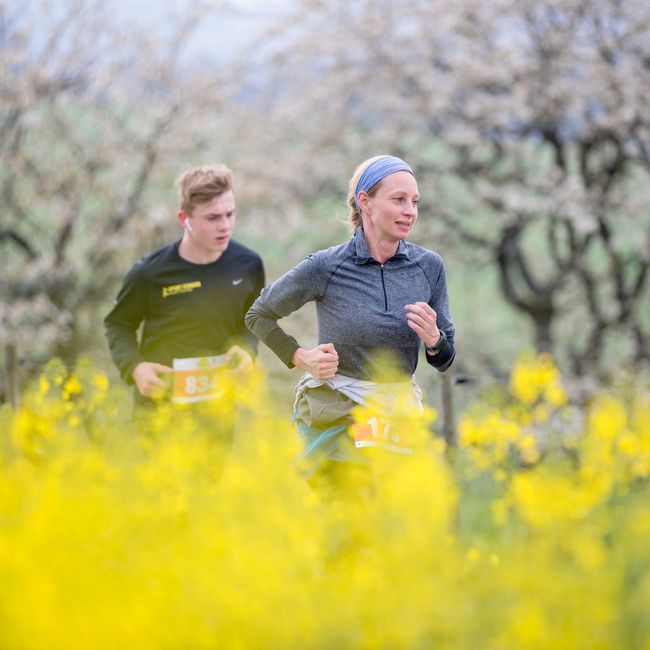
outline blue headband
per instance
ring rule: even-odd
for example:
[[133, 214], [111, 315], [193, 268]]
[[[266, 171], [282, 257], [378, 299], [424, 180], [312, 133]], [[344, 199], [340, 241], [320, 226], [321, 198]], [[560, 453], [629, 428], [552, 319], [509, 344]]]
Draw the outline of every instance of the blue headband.
[[368, 166], [362, 174], [357, 184], [354, 197], [356, 207], [359, 208], [358, 200], [358, 196], [361, 191], [367, 192], [382, 179], [391, 174], [398, 171], [406, 171], [414, 175], [410, 166], [400, 158], [386, 155], [380, 158]]

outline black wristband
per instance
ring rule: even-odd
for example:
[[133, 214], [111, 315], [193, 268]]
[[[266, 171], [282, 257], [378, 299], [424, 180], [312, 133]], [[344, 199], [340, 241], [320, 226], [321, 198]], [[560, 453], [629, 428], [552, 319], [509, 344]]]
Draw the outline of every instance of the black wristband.
[[430, 347], [426, 347], [426, 352], [430, 357], [436, 356], [443, 350], [447, 343], [447, 337], [444, 330], [439, 330], [440, 334], [440, 338], [434, 346]]

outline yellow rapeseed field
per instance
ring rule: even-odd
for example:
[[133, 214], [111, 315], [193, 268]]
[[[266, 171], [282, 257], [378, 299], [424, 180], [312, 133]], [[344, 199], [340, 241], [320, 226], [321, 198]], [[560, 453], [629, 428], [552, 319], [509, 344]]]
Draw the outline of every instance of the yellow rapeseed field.
[[[14, 413], [7, 406], [0, 413], [0, 648], [7, 649], [383, 648], [498, 649], [650, 649], [650, 400], [647, 391], [628, 382], [581, 405], [570, 404], [551, 358], [527, 355], [514, 367], [508, 391], [473, 404], [460, 418], [458, 447], [447, 450], [436, 432], [435, 412], [410, 412], [409, 400], [396, 395], [394, 421], [416, 450], [409, 456], [369, 448], [376, 481], [372, 495], [322, 503], [300, 475], [299, 448], [287, 404], [273, 404], [260, 371], [227, 387], [223, 398], [194, 407], [163, 405], [133, 422], [123, 386], [111, 386], [103, 372], [82, 360], [73, 374], [53, 360]], [[236, 444], [224, 464], [214, 434], [232, 425], [236, 427]], [[360, 423], [373, 415], [370, 407], [356, 410]]]

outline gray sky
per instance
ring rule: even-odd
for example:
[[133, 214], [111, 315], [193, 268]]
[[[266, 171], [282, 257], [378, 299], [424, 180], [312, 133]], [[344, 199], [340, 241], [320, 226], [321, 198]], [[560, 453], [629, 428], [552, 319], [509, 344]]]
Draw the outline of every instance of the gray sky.
[[[288, 0], [233, 0], [227, 1], [215, 0], [206, 4], [214, 8], [195, 33], [187, 52], [187, 56], [197, 56], [221, 62], [228, 59], [230, 54], [239, 51], [254, 42], [268, 25], [278, 18], [289, 5]], [[189, 7], [196, 4], [196, 0], [136, 0], [112, 0], [111, 9], [121, 18], [141, 25], [158, 24], [181, 14]]]

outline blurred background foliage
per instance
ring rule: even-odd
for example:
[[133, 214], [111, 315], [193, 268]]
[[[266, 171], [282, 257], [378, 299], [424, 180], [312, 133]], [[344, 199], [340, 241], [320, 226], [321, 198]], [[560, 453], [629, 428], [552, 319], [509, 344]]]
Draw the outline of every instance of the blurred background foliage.
[[[164, 14], [141, 5], [140, 15], [124, 16], [105, 0], [0, 1], [0, 259], [0, 340], [5, 367], [4, 400], [13, 389], [7, 379], [17, 366], [17, 384], [27, 382], [54, 355], [71, 364], [81, 353], [110, 368], [101, 323], [129, 266], [142, 255], [177, 236], [175, 178], [188, 165], [223, 161], [236, 171], [239, 239], [262, 253], [270, 282], [313, 250], [345, 241], [346, 184], [357, 164], [371, 155], [388, 152], [405, 158], [415, 168], [422, 196], [420, 216], [411, 240], [439, 252], [446, 261], [458, 346], [455, 377], [479, 385], [502, 381], [522, 347], [551, 353], [578, 393], [610, 379], [616, 370], [648, 373], [650, 351], [650, 5], [609, 0], [399, 0], [383, 1], [303, 0], [274, 6], [222, 1], [174, 5]], [[305, 346], [315, 342], [314, 309], [307, 308], [285, 321]], [[283, 392], [296, 378], [264, 350], [261, 359]], [[226, 38], [231, 17], [251, 23], [244, 39]], [[424, 387], [439, 379], [423, 372]]]

